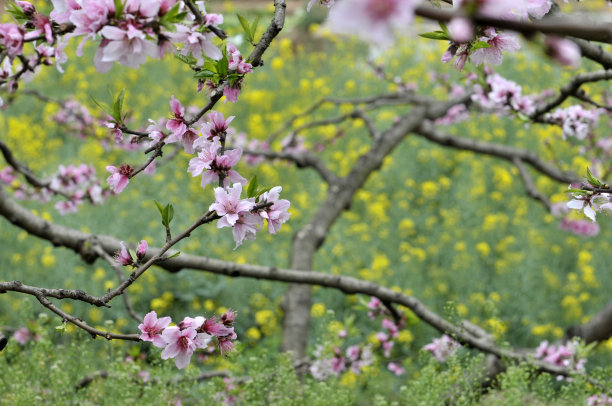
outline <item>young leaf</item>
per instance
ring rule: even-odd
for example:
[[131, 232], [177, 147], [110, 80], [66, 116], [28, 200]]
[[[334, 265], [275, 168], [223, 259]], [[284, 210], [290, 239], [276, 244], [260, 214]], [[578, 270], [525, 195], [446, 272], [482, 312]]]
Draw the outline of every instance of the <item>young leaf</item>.
[[424, 38], [436, 40], [450, 40], [449, 36], [445, 33], [441, 31], [435, 31], [433, 32], [418, 34], [418, 35]]
[[122, 1], [123, 0], [114, 0], [115, 9], [115, 13], [114, 14], [115, 18], [119, 19], [123, 13], [123, 12], [125, 5]]
[[163, 207], [158, 201], [154, 200], [155, 203], [159, 211], [160, 215], [163, 215]]
[[115, 120], [120, 123], [122, 122], [122, 116], [123, 104], [125, 93], [125, 88], [122, 90], [114, 101], [113, 106], [113, 113], [112, 115]]
[[249, 26], [248, 20], [239, 14], [237, 14], [237, 17], [246, 35], [246, 37], [249, 42], [253, 42], [253, 35]]
[[248, 188], [247, 191], [247, 198], [250, 198], [255, 196], [257, 191], [258, 185], [258, 179], [256, 175], [254, 175], [249, 182]]
[[20, 20], [27, 20], [28, 18], [23, 11], [21, 7], [14, 3], [10, 3], [7, 7], [7, 12], [12, 15], [15, 19]]
[[251, 25], [252, 42], [255, 42], [255, 38], [258, 26], [259, 20], [260, 20], [260, 16], [258, 15], [255, 19]]
[[590, 184], [595, 187], [601, 187], [603, 184], [599, 179], [595, 178], [588, 167], [587, 168], [587, 180], [589, 183]]
[[174, 57], [184, 63], [189, 65], [193, 65], [197, 63], [197, 59], [190, 55], [187, 56], [177, 53], [173, 55], [175, 56]]
[[272, 186], [267, 186], [269, 187], [262, 188], [258, 190], [255, 196], [256, 197], [258, 197], [267, 192], [271, 190], [272, 188]]
[[181, 252], [179, 251], [166, 258], [167, 259], [169, 259], [179, 256]]
[[489, 48], [492, 46], [486, 42], [482, 41], [478, 41], [474, 43], [473, 42], [471, 49], [474, 50], [485, 48]]
[[224, 54], [222, 58], [217, 62], [217, 69], [218, 73], [222, 76], [226, 75], [228, 70], [229, 64], [226, 53], [224, 51]]
[[217, 73], [207, 70], [202, 70], [200, 71], [195, 73], [194, 76], [196, 78], [201, 78], [199, 79], [206, 78], [211, 78], [215, 76], [216, 74]]
[[439, 24], [440, 27], [443, 33], [450, 37], [450, 35], [449, 31], [447, 27], [444, 23], [440, 21]]
[[105, 103], [97, 101], [94, 97], [90, 95], [90, 98], [94, 104], [104, 111], [106, 113], [111, 116], [112, 116], [112, 112], [110, 108]]
[[172, 221], [174, 214], [174, 210], [172, 204], [168, 204], [168, 213], [167, 220], [168, 226], [171, 221]]

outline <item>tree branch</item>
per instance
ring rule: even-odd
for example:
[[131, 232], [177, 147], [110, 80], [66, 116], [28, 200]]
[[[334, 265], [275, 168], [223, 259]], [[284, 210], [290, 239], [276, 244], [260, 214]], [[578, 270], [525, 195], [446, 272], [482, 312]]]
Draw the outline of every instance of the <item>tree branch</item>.
[[561, 170], [541, 160], [537, 154], [529, 150], [514, 147], [506, 145], [484, 142], [468, 138], [450, 135], [439, 131], [430, 123], [425, 123], [415, 131], [415, 133], [431, 141], [441, 145], [462, 150], [467, 150], [481, 154], [493, 156], [507, 160], [511, 162], [516, 159], [528, 164], [541, 173], [559, 182], [566, 183], [581, 182], [580, 177], [571, 172]]

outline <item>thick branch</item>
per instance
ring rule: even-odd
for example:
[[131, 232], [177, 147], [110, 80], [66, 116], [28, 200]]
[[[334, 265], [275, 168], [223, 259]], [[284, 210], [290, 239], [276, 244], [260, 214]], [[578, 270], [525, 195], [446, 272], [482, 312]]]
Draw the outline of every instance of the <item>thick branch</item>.
[[[556, 34], [564, 36], [570, 36], [587, 40], [608, 43], [612, 43], [612, 29], [609, 24], [604, 24], [577, 22], [556, 16], [552, 16], [544, 20], [524, 21], [509, 19], [502, 19], [480, 15], [475, 15], [470, 17], [475, 24], [485, 26], [493, 26], [498, 28], [512, 30], [523, 34], [529, 36], [539, 32], [546, 34]], [[437, 8], [429, 6], [421, 5], [414, 10], [416, 15], [433, 20], [447, 22], [456, 17], [466, 17], [463, 12]]]
[[563, 171], [545, 162], [535, 153], [529, 150], [523, 149], [501, 144], [490, 143], [452, 135], [440, 132], [431, 123], [426, 123], [414, 132], [431, 141], [441, 145], [462, 150], [466, 150], [482, 154], [489, 155], [504, 159], [512, 162], [516, 159], [528, 164], [541, 173], [559, 182], [566, 183], [581, 182], [580, 177], [573, 173], [568, 171]]

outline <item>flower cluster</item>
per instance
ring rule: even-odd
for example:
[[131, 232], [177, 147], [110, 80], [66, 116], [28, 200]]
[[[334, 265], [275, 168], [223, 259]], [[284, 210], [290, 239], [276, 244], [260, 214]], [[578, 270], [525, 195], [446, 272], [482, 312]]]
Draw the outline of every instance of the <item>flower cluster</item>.
[[[405, 320], [402, 316], [397, 324], [389, 318], [389, 312], [378, 298], [372, 296], [367, 305], [369, 317], [373, 320], [382, 317], [381, 325], [383, 330], [374, 334], [375, 340], [379, 346], [374, 347], [370, 344], [354, 344], [346, 347], [343, 352], [342, 343], [348, 336], [347, 330], [341, 330], [338, 334], [339, 344], [326, 348], [318, 346], [313, 354], [315, 359], [310, 368], [311, 374], [317, 379], [323, 380], [331, 376], [338, 376], [343, 372], [349, 370], [356, 374], [360, 373], [364, 368], [373, 363], [375, 352], [380, 351], [385, 359], [389, 359], [396, 341], [399, 337], [399, 330], [405, 326]], [[388, 362], [387, 369], [398, 376], [402, 375], [406, 372], [398, 362]]]
[[612, 398], [605, 394], [600, 394], [602, 395], [594, 395], [590, 396], [587, 400], [587, 405], [590, 406], [599, 406], [612, 405]]
[[109, 191], [102, 188], [96, 176], [96, 172], [94, 168], [85, 164], [75, 165], [71, 164], [67, 166], [59, 165], [57, 172], [52, 175], [46, 186], [34, 189], [28, 187], [24, 184], [16, 182], [17, 178], [15, 171], [11, 167], [7, 167], [0, 171], [0, 182], [12, 187], [16, 198], [33, 200], [37, 200], [41, 202], [47, 202], [55, 195], [62, 196], [62, 200], [55, 203], [55, 207], [62, 215], [78, 211], [76, 207], [88, 201], [93, 204], [101, 204], [108, 195]]
[[[535, 357], [553, 365], [563, 367], [576, 372], [583, 372], [585, 363], [587, 362], [587, 358], [578, 358], [577, 352], [578, 346], [576, 342], [571, 341], [565, 344], [553, 345], [555, 344], [549, 344], [548, 341], [542, 341], [536, 350]], [[558, 376], [557, 379], [562, 380], [563, 376]]]
[[454, 355], [461, 346], [460, 344], [448, 336], [443, 334], [442, 337], [433, 339], [432, 343], [424, 345], [423, 350], [430, 352], [438, 362], [442, 363], [446, 361], [446, 359]]
[[587, 110], [579, 105], [573, 105], [564, 109], [558, 109], [546, 116], [546, 118], [562, 127], [564, 140], [572, 136], [578, 140], [584, 140], [593, 133], [593, 130], [597, 127], [601, 113], [601, 110], [597, 109], [593, 110]]
[[148, 244], [145, 240], [141, 240], [137, 247], [136, 254], [136, 261], [130, 251], [130, 250], [126, 248], [123, 241], [120, 242], [121, 249], [115, 253], [114, 259], [122, 266], [136, 266], [145, 258], [146, 252], [148, 248]]
[[486, 109], [494, 111], [508, 112], [511, 111], [521, 113], [528, 115], [532, 114], [535, 108], [533, 98], [522, 95], [522, 87], [514, 82], [504, 78], [497, 74], [487, 76], [486, 81], [487, 87], [485, 88], [479, 85], [475, 85], [475, 92], [472, 96], [472, 100], [476, 102]]
[[349, 370], [358, 375], [364, 367], [372, 364], [374, 360], [373, 353], [371, 347], [367, 345], [362, 347], [358, 345], [349, 346], [343, 354], [342, 350], [338, 347], [333, 347], [333, 356], [330, 358], [323, 357], [324, 347], [319, 345], [314, 352], [315, 360], [310, 367], [310, 372], [315, 379], [324, 380], [332, 376], [338, 377], [343, 372]]
[[233, 325], [236, 313], [228, 309], [217, 321], [214, 317], [209, 319], [199, 316], [194, 318], [186, 317], [175, 326], [170, 326], [172, 321], [170, 317], [163, 317], [158, 319], [156, 312], [152, 311], [147, 314], [142, 322], [138, 327], [141, 332], [140, 339], [144, 341], [152, 342], [154, 346], [163, 349], [161, 355], [162, 359], [174, 358], [177, 368], [182, 369], [188, 365], [194, 352], [198, 349], [207, 349], [215, 336], [220, 353], [225, 354], [233, 350], [234, 346], [233, 342], [237, 337]]

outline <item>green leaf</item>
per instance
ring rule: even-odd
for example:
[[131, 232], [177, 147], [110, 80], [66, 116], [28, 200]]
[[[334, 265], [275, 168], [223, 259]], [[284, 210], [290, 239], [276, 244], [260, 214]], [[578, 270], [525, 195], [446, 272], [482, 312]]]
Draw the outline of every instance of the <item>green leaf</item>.
[[443, 33], [450, 37], [450, 34], [448, 29], [446, 25], [441, 21], [440, 20], [439, 25]]
[[263, 188], [262, 188], [258, 190], [255, 196], [255, 197], [259, 197], [263, 194], [271, 190], [272, 188], [272, 186], [267, 187]]
[[6, 11], [18, 20], [27, 20], [28, 18], [21, 7], [14, 3], [10, 3], [8, 6]]
[[113, 106], [113, 113], [112, 115], [115, 120], [119, 123], [123, 122], [122, 117], [123, 104], [125, 93], [125, 88], [122, 89], [122, 90], [114, 101]]
[[217, 62], [210, 59], [207, 59], [204, 64], [203, 67], [204, 70], [208, 70], [214, 72], [218, 72], [217, 67]]
[[225, 51], [224, 54], [222, 58], [217, 62], [217, 69], [218, 73], [222, 76], [226, 75], [228, 70], [229, 64], [226, 53]]
[[192, 56], [191, 54], [187, 56], [177, 53], [173, 55], [175, 56], [174, 57], [184, 63], [189, 65], [193, 65], [197, 63], [197, 59]]
[[163, 215], [163, 207], [158, 201], [154, 200], [155, 203], [159, 211], [160, 215]]
[[94, 97], [90, 95], [90, 98], [94, 104], [104, 111], [106, 113], [111, 116], [112, 116], [112, 112], [109, 106], [102, 102], [97, 101]]
[[181, 252], [179, 251], [170, 256], [165, 259], [169, 259], [179, 256]]
[[67, 327], [65, 322], [55, 327], [55, 330], [60, 332], [62, 333], [66, 332], [66, 327]]
[[209, 70], [203, 70], [196, 72], [194, 75], [195, 78], [211, 78], [217, 75], [216, 74], [216, 73]]
[[258, 179], [256, 175], [254, 175], [249, 182], [247, 190], [247, 198], [255, 197], [257, 191], [258, 185]]
[[252, 42], [255, 42], [255, 38], [259, 22], [260, 18], [259, 14], [255, 19], [251, 25]]
[[237, 17], [246, 35], [246, 37], [249, 42], [253, 42], [253, 35], [250, 28], [248, 21], [244, 17], [237, 13]]
[[445, 33], [442, 31], [434, 31], [429, 33], [417, 34], [420, 36], [424, 38], [436, 40], [450, 40], [449, 36]]
[[588, 167], [587, 168], [587, 180], [592, 186], [597, 187], [601, 187], [604, 185], [603, 184], [599, 179], [595, 178]]
[[172, 204], [168, 204], [168, 210], [167, 221], [168, 225], [172, 220], [174, 215], [174, 210]]
[[484, 41], [477, 41], [472, 44], [471, 49], [474, 50], [485, 48], [490, 48], [491, 46], [491, 45]]
[[123, 12], [125, 5], [121, 0], [114, 0], [115, 10], [115, 15], [114, 13], [115, 18], [119, 19], [123, 13]]

